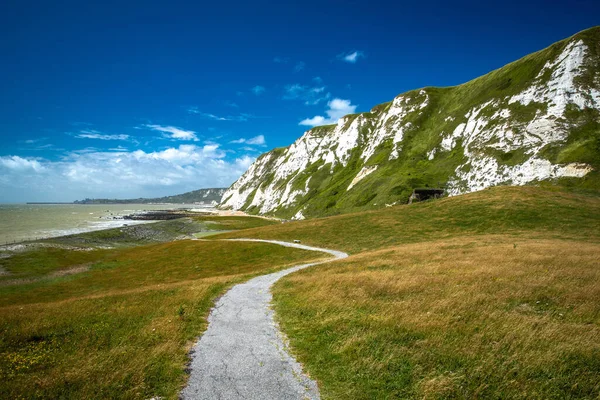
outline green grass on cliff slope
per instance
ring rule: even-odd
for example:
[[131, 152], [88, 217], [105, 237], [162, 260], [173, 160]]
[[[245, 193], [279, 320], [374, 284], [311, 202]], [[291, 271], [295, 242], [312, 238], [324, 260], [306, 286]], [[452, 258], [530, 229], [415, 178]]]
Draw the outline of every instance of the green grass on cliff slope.
[[585, 240], [596, 237], [600, 232], [600, 195], [580, 194], [557, 188], [523, 187], [502, 186], [455, 197], [356, 213], [279, 224], [266, 227], [222, 234], [214, 238], [228, 238], [245, 237], [291, 241], [297, 239], [309, 245], [322, 246], [344, 250], [353, 254], [369, 250], [374, 250], [394, 245], [449, 238], [464, 235], [490, 235], [497, 234], [546, 238], [558, 237]]
[[323, 399], [423, 398], [428, 399], [468, 398], [507, 398], [530, 399], [598, 398], [600, 394], [600, 229], [600, 196], [573, 193], [565, 190], [529, 187], [499, 187], [466, 195], [366, 212], [288, 223], [219, 236], [300, 240], [307, 244], [347, 250], [352, 257], [295, 273], [282, 279], [274, 287], [274, 308], [295, 354], [311, 377], [317, 380]]
[[[405, 131], [401, 152], [396, 160], [388, 160], [394, 145], [388, 140], [381, 144], [365, 165], [378, 165], [378, 169], [361, 181], [350, 191], [345, 190], [366, 162], [359, 158], [373, 134], [377, 117], [388, 110], [392, 103], [385, 103], [373, 108], [372, 112], [360, 114], [366, 122], [360, 128], [359, 146], [352, 150], [347, 167], [325, 165], [321, 162], [308, 166], [307, 170], [276, 183], [280, 189], [292, 180], [294, 189], [303, 189], [309, 177], [309, 191], [292, 205], [276, 209], [273, 214], [288, 219], [302, 209], [305, 216], [315, 217], [380, 208], [393, 203], [406, 203], [414, 188], [444, 186], [455, 174], [455, 169], [465, 162], [464, 150], [460, 140], [451, 152], [438, 151], [443, 136], [451, 133], [461, 123], [466, 122], [466, 115], [472, 108], [492, 100], [501, 102], [498, 106], [488, 106], [480, 114], [490, 117], [496, 110], [505, 108], [511, 111], [511, 123], [515, 132], [524, 129], [525, 123], [533, 118], [538, 109], [544, 111], [548, 105], [536, 103], [524, 106], [517, 103], [509, 104], [507, 99], [536, 83], [545, 83], [551, 76], [547, 73], [539, 80], [534, 79], [547, 62], [556, 58], [573, 38], [583, 40], [588, 47], [588, 61], [591, 63], [576, 83], [585, 87], [598, 87], [600, 80], [596, 73], [600, 57], [600, 26], [580, 33], [462, 85], [444, 88], [429, 87], [424, 89], [429, 97], [428, 106], [407, 115], [404, 121], [413, 125]], [[555, 163], [581, 162], [590, 164], [595, 170], [584, 179], [560, 179], [547, 183], [594, 190], [600, 189], [600, 112], [596, 110], [581, 110], [571, 106], [564, 118], [571, 132], [566, 142], [549, 146], [541, 150], [540, 155]], [[482, 147], [481, 153], [496, 158], [499, 164], [511, 166], [521, 163], [528, 157], [520, 150], [505, 152]], [[404, 94], [411, 104], [421, 104], [425, 98], [418, 89]], [[331, 133], [336, 126], [316, 127], [309, 133], [314, 136], [323, 136]], [[261, 186], [273, 183], [273, 173], [260, 177]], [[259, 207], [247, 208], [252, 200], [252, 195], [244, 208], [251, 213], [258, 212]], [[427, 154], [438, 147], [434, 159], [429, 160]], [[349, 125], [359, 114], [346, 117]], [[486, 129], [490, 129], [500, 120], [493, 120]], [[281, 155], [284, 149], [278, 149], [273, 155]]]

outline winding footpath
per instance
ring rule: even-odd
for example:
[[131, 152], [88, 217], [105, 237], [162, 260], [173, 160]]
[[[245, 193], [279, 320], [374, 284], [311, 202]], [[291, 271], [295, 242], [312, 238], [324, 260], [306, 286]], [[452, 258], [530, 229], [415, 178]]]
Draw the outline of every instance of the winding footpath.
[[[274, 313], [270, 306], [272, 298], [270, 288], [279, 278], [301, 269], [331, 261], [331, 260], [299, 265], [277, 272], [252, 279], [245, 283], [236, 285], [217, 301], [208, 318], [209, 323], [208, 328], [192, 350], [191, 373], [187, 386], [181, 393], [182, 399], [276, 399], [280, 400], [295, 399], [320, 399], [317, 384], [303, 373], [300, 364], [288, 353], [285, 337], [279, 330], [274, 320]], [[252, 239], [230, 239], [236, 241], [250, 241], [271, 243], [284, 246], [332, 254], [337, 260], [349, 256], [344, 252], [279, 241]]]

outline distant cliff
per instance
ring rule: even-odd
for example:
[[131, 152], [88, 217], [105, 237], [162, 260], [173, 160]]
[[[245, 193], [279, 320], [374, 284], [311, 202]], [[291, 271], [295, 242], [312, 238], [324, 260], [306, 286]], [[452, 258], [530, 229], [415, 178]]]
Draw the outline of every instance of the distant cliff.
[[177, 195], [157, 198], [120, 199], [87, 199], [74, 201], [74, 204], [136, 204], [159, 203], [190, 204], [199, 203], [206, 204], [219, 203], [226, 189], [224, 188], [210, 188], [206, 189], [201, 189]]
[[554, 184], [596, 189], [600, 187], [600, 27], [589, 29], [462, 85], [443, 88], [430, 87], [401, 94], [390, 102], [376, 106], [369, 112], [344, 116], [334, 125], [314, 127], [288, 147], [275, 149], [262, 155], [223, 195], [222, 208], [301, 219], [310, 216], [330, 215], [406, 202], [414, 188], [444, 187], [447, 195], [458, 195], [497, 185]]

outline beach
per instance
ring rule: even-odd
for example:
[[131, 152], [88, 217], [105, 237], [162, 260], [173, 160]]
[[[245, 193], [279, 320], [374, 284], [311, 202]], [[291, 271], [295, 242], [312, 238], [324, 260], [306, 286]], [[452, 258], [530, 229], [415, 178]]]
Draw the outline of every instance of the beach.
[[206, 206], [190, 204], [105, 204], [91, 205], [69, 204], [0, 204], [0, 245], [10, 243], [54, 237], [131, 225], [150, 223], [155, 222], [150, 220], [135, 220], [123, 219], [128, 215], [145, 213], [149, 211], [185, 209], [200, 212], [207, 212], [212, 209]]

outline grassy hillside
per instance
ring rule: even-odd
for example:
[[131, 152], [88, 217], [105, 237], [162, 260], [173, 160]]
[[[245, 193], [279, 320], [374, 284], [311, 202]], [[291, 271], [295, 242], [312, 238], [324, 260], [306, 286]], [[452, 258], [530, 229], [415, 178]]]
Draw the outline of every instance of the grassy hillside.
[[599, 234], [600, 208], [600, 194], [579, 194], [556, 188], [522, 187], [496, 187], [482, 191], [460, 196], [363, 212], [282, 224], [219, 235], [215, 238], [252, 237], [266, 239], [292, 240], [298, 239], [307, 244], [344, 250], [352, 254], [402, 244], [449, 238], [465, 235], [482, 234], [499, 234], [520, 237], [545, 238], [568, 238], [576, 240], [595, 240]]
[[219, 236], [269, 238], [286, 240], [301, 239], [303, 243], [347, 250], [352, 257], [283, 277], [274, 288], [275, 310], [299, 360], [318, 382], [323, 399], [420, 398], [557, 398], [597, 398], [600, 394], [600, 272], [600, 197], [534, 187], [499, 187], [467, 195], [361, 213], [283, 224]]
[[[600, 195], [577, 193], [549, 187], [499, 187], [466, 195], [384, 209], [283, 224], [252, 217], [200, 217], [184, 226], [188, 235], [191, 227], [212, 231], [248, 228], [213, 236], [217, 238], [245, 237], [287, 240], [348, 251], [350, 258], [307, 269], [284, 278], [274, 287], [274, 308], [295, 353], [309, 374], [318, 381], [323, 399], [413, 398], [597, 398], [600, 394], [600, 257]], [[181, 240], [168, 243], [142, 244], [129, 235], [125, 242], [115, 241], [116, 232], [108, 231], [42, 243], [56, 247], [31, 247], [30, 251], [1, 254], [0, 271], [11, 273], [0, 277], [0, 398], [176, 398], [186, 379], [185, 366], [191, 342], [206, 328], [206, 317], [215, 298], [236, 282], [314, 257], [312, 253], [259, 243]], [[171, 238], [182, 226], [152, 224]], [[120, 247], [102, 249], [102, 237]]]
[[[0, 263], [0, 319], [0, 399], [30, 398], [69, 399], [96, 398], [176, 398], [186, 379], [185, 369], [191, 344], [206, 329], [206, 317], [216, 298], [232, 285], [288, 265], [315, 258], [315, 253], [262, 243], [218, 242], [180, 240], [174, 242], [108, 249], [31, 246], [31, 250], [12, 254], [4, 251]], [[224, 219], [228, 229], [247, 224], [256, 224], [256, 218]], [[219, 217], [211, 217], [215, 228], [219, 226]]]
[[360, 254], [344, 262], [339, 262], [287, 277], [274, 288], [276, 311], [298, 357], [312, 377], [317, 378], [323, 399], [376, 399], [399, 398], [437, 399], [460, 398], [534, 399], [598, 398], [600, 394], [600, 293], [599, 244], [557, 239], [532, 240], [492, 235], [407, 244]]
[[[600, 189], [600, 110], [596, 107], [580, 109], [572, 103], [560, 118], [550, 117], [549, 121], [556, 121], [558, 125], [544, 132], [529, 132], [529, 123], [547, 112], [550, 104], [533, 102], [526, 106], [518, 102], [510, 103], [510, 98], [536, 85], [545, 85], [550, 80], [552, 69], [537, 77], [547, 63], [554, 62], [573, 40], [582, 40], [587, 47], [587, 60], [580, 76], [575, 79], [573, 91], [580, 90], [583, 96], [590, 97], [590, 87], [600, 91], [600, 77], [597, 72], [600, 65], [600, 26], [584, 31], [471, 81], [454, 87], [427, 87], [402, 94], [402, 107], [408, 111], [406, 115], [390, 116], [381, 127], [380, 122], [392, 108], [393, 102], [380, 104], [369, 112], [345, 116], [343, 130], [349, 137], [352, 124], [358, 121], [358, 140], [344, 165], [338, 161], [333, 167], [321, 157], [301, 170], [278, 180], [274, 178], [273, 164], [293, 158], [288, 149], [276, 149], [256, 161], [268, 160], [266, 167], [243, 186], [238, 188], [240, 193], [253, 188], [241, 209], [254, 213], [260, 212], [260, 204], [251, 205], [258, 191], [270, 189], [284, 193], [287, 187], [305, 192], [290, 203], [273, 209], [269, 213], [289, 219], [300, 210], [305, 217], [319, 217], [382, 208], [387, 204], [406, 203], [414, 188], [443, 187], [456, 179], [458, 169], [466, 173], [473, 170], [473, 160], [479, 157], [491, 157], [501, 168], [521, 165], [534, 155], [553, 164], [585, 163], [594, 169], [583, 178], [566, 178], [550, 179], [546, 184], [596, 190]], [[468, 114], [480, 106], [479, 115], [486, 122], [482, 132], [491, 132], [500, 125], [522, 139], [521, 147], [513, 148], [498, 145], [504, 140], [494, 137], [471, 143], [468, 157], [463, 139], [459, 139], [451, 150], [442, 148], [442, 141], [460, 125], [468, 121]], [[315, 127], [306, 133], [302, 140], [313, 146], [311, 156], [317, 151], [327, 153], [335, 151], [339, 143], [331, 143], [331, 148], [322, 148], [318, 145], [325, 137], [334, 135], [336, 125]], [[528, 136], [542, 138], [562, 129], [568, 131], [567, 140], [553, 141], [534, 151], [526, 145]], [[347, 191], [350, 184], [363, 167], [378, 168]], [[368, 159], [360, 158], [373, 141], [379, 143]], [[398, 144], [393, 142], [394, 132], [403, 129], [403, 138]], [[466, 183], [459, 179], [452, 185], [467, 191]], [[392, 132], [380, 142], [376, 141], [382, 130]], [[224, 202], [232, 195], [229, 191], [224, 197]], [[509, 113], [507, 118], [501, 117], [502, 111]], [[301, 151], [307, 146], [299, 145]]]

